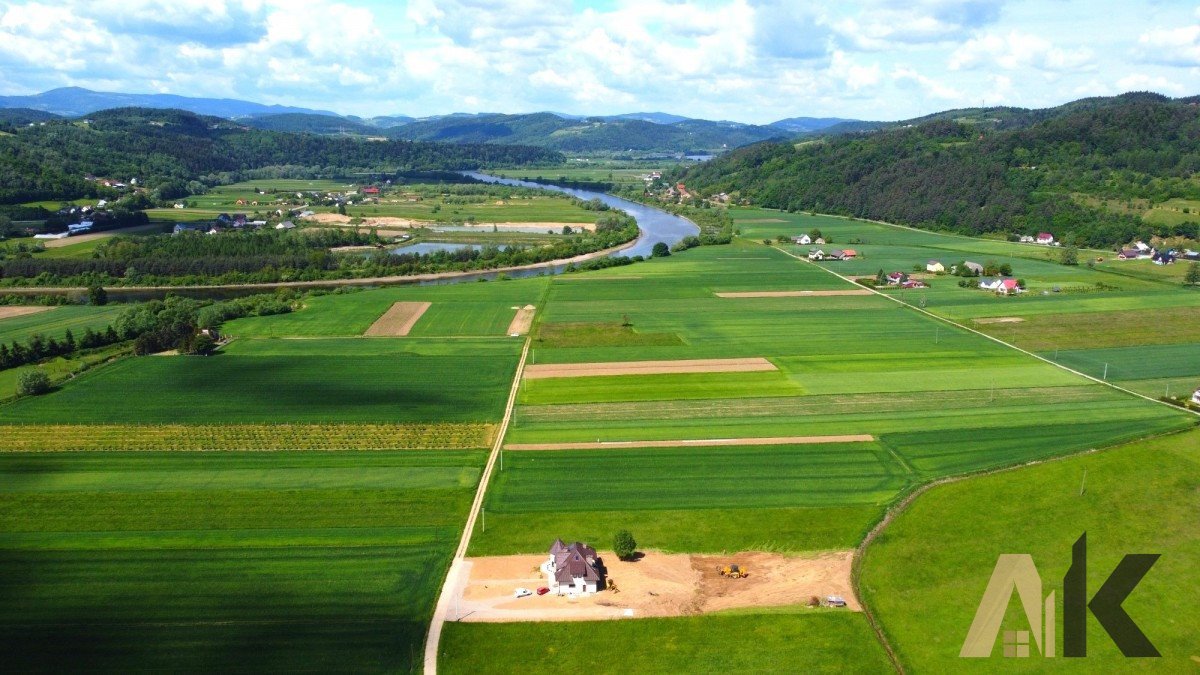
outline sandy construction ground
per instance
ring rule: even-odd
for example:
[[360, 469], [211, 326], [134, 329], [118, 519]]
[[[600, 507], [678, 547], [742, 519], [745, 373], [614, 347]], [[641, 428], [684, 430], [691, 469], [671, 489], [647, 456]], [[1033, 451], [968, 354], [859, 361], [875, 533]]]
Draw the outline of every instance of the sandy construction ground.
[[[546, 557], [533, 555], [467, 558], [465, 576], [459, 580], [457, 609], [452, 603], [447, 619], [474, 622], [560, 621], [690, 615], [736, 608], [774, 607], [809, 603], [810, 598], [838, 595], [846, 599], [849, 611], [861, 611], [851, 585], [852, 550], [795, 557], [759, 552], [745, 552], [722, 556], [648, 553], [635, 562], [620, 561], [612, 552], [599, 552], [617, 591], [604, 591], [586, 596], [536, 595], [514, 599], [513, 590], [520, 587], [535, 590], [547, 582], [537, 568]], [[717, 572], [718, 567], [735, 563], [750, 571], [746, 579], [727, 579]]]
[[867, 290], [846, 289], [848, 290], [809, 290], [787, 291], [764, 291], [742, 292], [721, 292], [715, 293], [716, 297], [727, 298], [762, 298], [785, 297], [817, 297], [850, 296], [872, 295], [873, 291]]
[[[494, 227], [500, 230], [510, 229], [541, 228], [551, 229], [558, 233], [566, 225], [574, 230], [583, 229], [594, 231], [595, 223], [537, 222], [478, 222], [458, 224], [454, 226], [474, 228], [483, 231], [490, 231]], [[361, 223], [355, 227], [369, 227], [418, 228], [446, 224], [440, 221], [422, 220], [408, 218], [379, 216], [363, 218]], [[325, 225], [351, 226], [351, 216], [332, 213], [317, 213], [306, 219]]]
[[54, 309], [54, 307], [46, 306], [0, 306], [0, 319], [11, 318], [35, 314], [47, 311]]
[[406, 336], [418, 320], [432, 304], [428, 302], [396, 302], [378, 319], [370, 326], [364, 334], [368, 336], [378, 336], [399, 337]]
[[505, 450], [524, 451], [575, 450], [683, 447], [749, 446], [776, 445], [796, 445], [857, 442], [871, 442], [876, 440], [873, 435], [857, 434], [852, 435], [804, 436], [710, 439], [633, 441], [582, 442], [523, 444], [509, 444], [504, 446]]
[[1026, 319], [1019, 317], [993, 317], [991, 318], [978, 318], [971, 320], [977, 324], [991, 324], [1014, 323], [1024, 322]]
[[510, 324], [507, 331], [507, 335], [524, 335], [528, 333], [532, 325], [536, 308], [534, 305], [527, 305], [517, 309], [516, 315]]
[[763, 357], [748, 358], [675, 360], [562, 364], [529, 365], [525, 368], [523, 376], [527, 379], [564, 378], [598, 376], [666, 374], [771, 371], [777, 370], [776, 366]]

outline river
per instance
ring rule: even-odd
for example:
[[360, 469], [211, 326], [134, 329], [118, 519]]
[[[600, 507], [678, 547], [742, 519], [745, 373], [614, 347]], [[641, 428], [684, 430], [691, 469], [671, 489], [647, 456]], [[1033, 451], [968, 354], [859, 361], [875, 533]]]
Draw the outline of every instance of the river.
[[649, 258], [654, 243], [662, 242], [670, 246], [687, 236], [700, 234], [698, 227], [690, 221], [658, 209], [600, 192], [498, 177], [478, 172], [463, 172], [468, 176], [485, 182], [555, 191], [585, 200], [598, 199], [611, 207], [625, 211], [637, 221], [641, 235], [634, 243], [620, 250], [616, 255], [630, 256], [641, 255]]

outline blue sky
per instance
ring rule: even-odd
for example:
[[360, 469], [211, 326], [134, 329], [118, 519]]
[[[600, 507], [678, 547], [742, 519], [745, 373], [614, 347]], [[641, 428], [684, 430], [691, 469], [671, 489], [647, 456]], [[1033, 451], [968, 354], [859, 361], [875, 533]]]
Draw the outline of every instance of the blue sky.
[[791, 116], [833, 116], [866, 119], [901, 119], [950, 108], [984, 104], [1044, 107], [1088, 96], [1147, 89], [1173, 96], [1200, 94], [1200, 4], [1168, 1], [1106, 2], [1071, 0], [876, 0], [845, 2], [606, 0], [573, 3], [530, 0], [103, 0], [0, 1], [0, 94], [26, 94], [71, 84], [100, 90], [241, 98], [361, 115], [555, 111], [581, 114], [662, 111], [695, 117], [764, 123]]

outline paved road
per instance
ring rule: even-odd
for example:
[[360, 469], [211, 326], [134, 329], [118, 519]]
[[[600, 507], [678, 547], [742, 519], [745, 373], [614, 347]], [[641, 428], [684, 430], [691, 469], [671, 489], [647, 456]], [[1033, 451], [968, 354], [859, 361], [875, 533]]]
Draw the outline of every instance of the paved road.
[[437, 660], [441, 634], [447, 616], [469, 573], [469, 566], [464, 560], [476, 522], [479, 516], [487, 487], [505, 438], [530, 348], [530, 341], [527, 337], [513, 380], [503, 419], [479, 482], [460, 542], [439, 596], [427, 637], [424, 658], [424, 672], [428, 675], [434, 675], [437, 671]]

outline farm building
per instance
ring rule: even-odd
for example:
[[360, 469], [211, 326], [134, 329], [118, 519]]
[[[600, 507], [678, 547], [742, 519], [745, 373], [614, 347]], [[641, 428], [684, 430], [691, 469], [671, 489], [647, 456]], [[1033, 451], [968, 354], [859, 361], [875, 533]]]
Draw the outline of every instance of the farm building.
[[845, 255], [843, 250], [833, 250], [827, 254], [826, 253], [825, 259], [834, 260], [845, 260]]
[[1050, 233], [1046, 232], [1040, 232], [1037, 236], [1036, 243], [1040, 244], [1047, 245], [1053, 244], [1055, 240], [1054, 236]]
[[290, 221], [283, 221], [276, 225], [274, 229], [281, 230], [290, 230], [296, 227], [294, 223]]
[[908, 275], [899, 271], [888, 274], [886, 278], [888, 285], [899, 285], [908, 280]]
[[918, 280], [909, 280], [902, 283], [901, 287], [905, 289], [910, 289], [927, 288], [928, 286], [924, 281]]
[[997, 291], [1003, 283], [1004, 279], [986, 277], [980, 279], [978, 285], [979, 288], [984, 290]]
[[1127, 260], [1136, 259], [1140, 256], [1140, 252], [1136, 249], [1122, 249], [1118, 254], [1117, 259]]
[[1200, 405], [1200, 388], [1198, 388], [1193, 394], [1191, 399], [1194, 404]]
[[823, 245], [827, 243], [825, 239], [821, 237], [818, 237], [811, 242], [817, 245]]
[[554, 542], [549, 550], [549, 558], [540, 568], [547, 577], [547, 585], [551, 591], [560, 595], [565, 594], [593, 593], [604, 587], [603, 582], [603, 568], [594, 548], [578, 541], [567, 546], [560, 537]]
[[812, 243], [812, 240], [810, 236], [806, 234], [794, 238], [793, 240], [796, 244], [801, 245], [807, 245]]
[[1158, 252], [1153, 255], [1152, 260], [1157, 265], [1162, 265], [1173, 264], [1177, 258], [1172, 253], [1166, 252]]
[[819, 261], [825, 259], [825, 253], [819, 249], [810, 250], [808, 254], [808, 260], [814, 260]]
[[857, 258], [857, 251], [853, 249], [845, 249], [842, 251], [843, 259], [848, 260]]
[[976, 275], [981, 275], [984, 271], [984, 266], [978, 263], [970, 261], [966, 261], [963, 265], [969, 271]]
[[363, 188], [362, 193], [365, 195], [380, 195], [380, 190], [378, 187], [371, 186]]
[[939, 261], [935, 260], [929, 260], [926, 265], [926, 272], [937, 273], [945, 272], [945, 268], [943, 264]]

